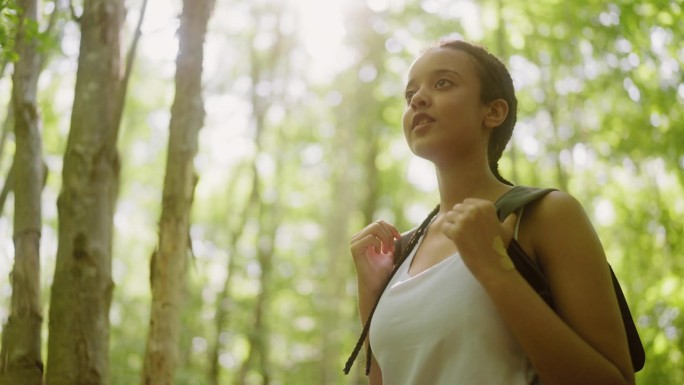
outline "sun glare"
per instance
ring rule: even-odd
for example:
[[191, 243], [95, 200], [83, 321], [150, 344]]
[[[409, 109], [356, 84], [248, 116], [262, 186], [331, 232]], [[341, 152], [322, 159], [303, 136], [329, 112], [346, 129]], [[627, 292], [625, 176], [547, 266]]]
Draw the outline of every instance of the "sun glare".
[[297, 15], [299, 28], [303, 45], [311, 60], [309, 64], [309, 73], [313, 81], [324, 81], [345, 66], [350, 57], [344, 55], [343, 40], [346, 34], [344, 15], [354, 0], [289, 0]]

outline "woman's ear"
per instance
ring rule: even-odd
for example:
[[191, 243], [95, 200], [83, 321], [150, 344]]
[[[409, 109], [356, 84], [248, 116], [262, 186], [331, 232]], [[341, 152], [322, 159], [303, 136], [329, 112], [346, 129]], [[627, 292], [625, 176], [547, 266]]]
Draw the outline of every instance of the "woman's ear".
[[492, 129], [501, 125], [504, 121], [508, 115], [509, 109], [507, 102], [503, 99], [496, 99], [488, 104], [485, 117], [483, 122], [486, 127]]

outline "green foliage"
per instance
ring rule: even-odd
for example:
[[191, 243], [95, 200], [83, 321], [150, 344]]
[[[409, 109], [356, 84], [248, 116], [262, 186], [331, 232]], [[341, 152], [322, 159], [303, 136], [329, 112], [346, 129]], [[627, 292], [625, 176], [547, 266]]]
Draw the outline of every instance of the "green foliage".
[[0, 58], [3, 62], [12, 61], [16, 61], [18, 58], [14, 49], [16, 33], [16, 29], [19, 23], [18, 9], [15, 0], [2, 0], [0, 3]]
[[[23, 34], [23, 38], [29, 41], [37, 41], [36, 48], [39, 52], [45, 53], [54, 48], [56, 43], [53, 36], [49, 35], [49, 31], [41, 32], [39, 22], [35, 20], [24, 17], [23, 11], [16, 0], [0, 0], [0, 63], [15, 62], [19, 59], [19, 54], [16, 50], [16, 38], [19, 31]], [[53, 8], [53, 12], [57, 12]]]
[[[363, 384], [363, 375], [341, 376], [341, 368], [360, 330], [356, 314], [355, 279], [348, 253], [349, 238], [370, 220], [383, 217], [404, 231], [418, 223], [437, 201], [432, 170], [412, 157], [404, 142], [401, 125], [403, 76], [416, 53], [444, 36], [460, 37], [483, 44], [505, 59], [515, 78], [519, 101], [519, 123], [501, 165], [502, 174], [517, 183], [565, 188], [582, 202], [595, 225], [610, 261], [621, 281], [647, 349], [647, 364], [636, 380], [643, 385], [684, 383], [684, 259], [684, 227], [679, 219], [684, 216], [684, 112], [683, 56], [680, 42], [684, 34], [682, 7], [677, 1], [521, 1], [453, 2], [437, 0], [357, 3], [341, 8], [344, 39], [316, 42], [314, 34], [301, 32], [307, 24], [324, 16], [323, 8], [311, 17], [288, 2], [274, 1], [218, 3], [206, 45], [205, 84], [206, 127], [200, 132], [200, 153], [196, 162], [198, 178], [191, 231], [194, 254], [183, 315], [182, 366], [177, 375], [178, 384], [207, 384], [211, 350], [218, 345], [221, 384], [233, 384], [249, 350], [248, 334], [253, 330], [262, 269], [256, 253], [257, 245], [274, 242], [272, 281], [263, 336], [270, 346], [268, 364], [273, 384]], [[177, 2], [158, 2], [143, 36], [130, 86], [120, 140], [121, 184], [116, 223], [111, 341], [112, 385], [138, 383], [149, 312], [149, 257], [156, 241], [173, 81]], [[42, 75], [40, 100], [50, 177], [46, 189], [44, 244], [45, 287], [49, 287], [57, 224], [54, 205], [68, 126], [78, 35], [67, 20], [62, 41], [45, 40], [51, 51], [59, 47], [72, 56], [57, 56]], [[4, 0], [0, 21], [3, 55], [11, 50], [19, 17], [13, 0]], [[259, 177], [258, 189], [265, 213], [249, 207], [255, 171]], [[264, 239], [259, 217], [278, 227], [274, 239]], [[334, 17], [313, 29], [322, 35], [335, 26]], [[260, 367], [255, 363], [248, 372], [249, 384], [258, 382]], [[10, 245], [11, 233], [1, 218], [0, 232]], [[223, 306], [229, 312], [220, 326], [215, 318]], [[229, 276], [229, 298], [220, 298]], [[256, 123], [263, 128], [257, 144]], [[3, 293], [1, 310], [9, 305]]]

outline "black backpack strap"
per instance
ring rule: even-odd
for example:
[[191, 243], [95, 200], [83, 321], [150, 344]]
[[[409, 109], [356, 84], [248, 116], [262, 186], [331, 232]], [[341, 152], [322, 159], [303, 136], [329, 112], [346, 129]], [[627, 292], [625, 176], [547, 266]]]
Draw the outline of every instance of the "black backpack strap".
[[[528, 283], [542, 298], [551, 308], [554, 308], [554, 303], [547, 278], [539, 265], [534, 262], [524, 251], [516, 239], [511, 239], [508, 248], [508, 253], [516, 268]], [[516, 212], [526, 205], [543, 197], [555, 189], [542, 189], [524, 186], [515, 186], [495, 202], [498, 217], [501, 222], [512, 213]]]
[[497, 211], [497, 215], [500, 221], [502, 221], [512, 213], [518, 210], [528, 204], [539, 199], [554, 190], [550, 188], [543, 189], [524, 186], [515, 186], [510, 190], [499, 198], [495, 204]]
[[[533, 289], [541, 296], [550, 307], [555, 308], [548, 281], [543, 271], [525, 252], [516, 240], [512, 239], [508, 248], [508, 252], [516, 268]], [[627, 303], [618, 281], [611, 267], [610, 272], [615, 294], [620, 308], [622, 319], [626, 332], [632, 365], [635, 373], [643, 368], [645, 361], [645, 354], [644, 349]], [[499, 219], [503, 221], [510, 213], [515, 212], [526, 205], [543, 197], [555, 189], [541, 189], [523, 186], [516, 186], [498, 200], [495, 205]]]
[[[555, 189], [541, 189], [523, 186], [515, 186], [500, 198], [495, 204], [498, 217], [502, 221], [511, 213], [531, 202], [540, 198]], [[415, 232], [417, 231], [418, 226], [406, 232], [401, 234], [401, 238], [395, 241], [395, 260], [401, 256], [404, 249]]]
[[629, 350], [633, 368], [636, 373], [644, 367], [645, 361], [645, 351], [632, 316], [628, 305], [616, 276], [610, 266], [610, 272], [618, 303], [620, 309], [623, 322], [627, 336]]
[[395, 264], [396, 264], [403, 254], [403, 250], [407, 247], [410, 240], [414, 234], [418, 230], [418, 226], [406, 232], [401, 234], [401, 239], [395, 240], [394, 244], [395, 248], [393, 256], [394, 256], [394, 260]]

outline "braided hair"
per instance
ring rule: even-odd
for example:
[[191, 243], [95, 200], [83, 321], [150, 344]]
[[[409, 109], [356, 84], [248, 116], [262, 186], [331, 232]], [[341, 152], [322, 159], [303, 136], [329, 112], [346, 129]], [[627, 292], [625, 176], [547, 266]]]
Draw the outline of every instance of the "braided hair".
[[[498, 162], [511, 136], [517, 117], [517, 101], [511, 76], [503, 63], [495, 56], [482, 47], [458, 40], [447, 40], [437, 44], [434, 48], [448, 48], [465, 52], [470, 56], [479, 78], [481, 87], [481, 103], [488, 103], [498, 99], [503, 99], [508, 105], [509, 111], [504, 121], [491, 132], [488, 145], [488, 161], [490, 169], [495, 177], [504, 184], [512, 185], [512, 183], [502, 177], [498, 170]], [[348, 374], [368, 335], [372, 318], [382, 295], [391, 280], [415, 247], [417, 243], [427, 230], [428, 226], [439, 211], [439, 204], [427, 217], [412, 235], [405, 249], [401, 250], [401, 255], [395, 259], [395, 264], [371, 310], [356, 345], [345, 366], [344, 373]], [[367, 349], [365, 375], [370, 373], [372, 353], [369, 342]]]

